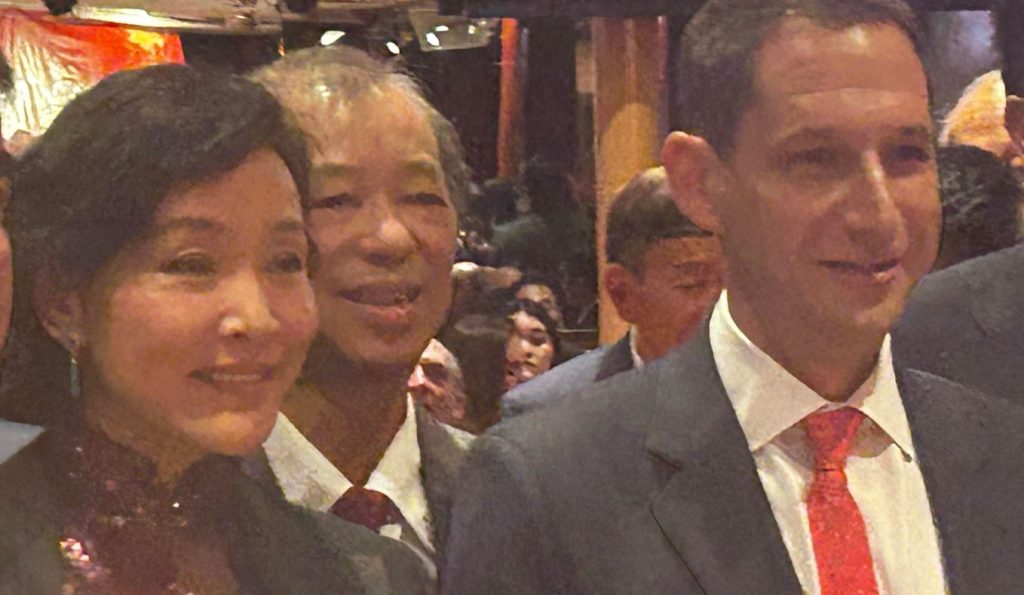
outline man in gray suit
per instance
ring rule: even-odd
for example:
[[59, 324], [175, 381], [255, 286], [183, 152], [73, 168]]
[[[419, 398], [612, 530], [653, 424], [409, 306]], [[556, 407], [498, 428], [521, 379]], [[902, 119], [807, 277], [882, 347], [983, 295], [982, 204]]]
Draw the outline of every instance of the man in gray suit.
[[450, 593], [1016, 593], [1024, 581], [1024, 567], [1008, 562], [1024, 555], [1023, 410], [932, 375], [908, 369], [892, 357], [887, 335], [914, 283], [930, 269], [937, 253], [940, 219], [927, 80], [920, 61], [917, 28], [910, 8], [894, 0], [710, 0], [686, 27], [680, 55], [680, 105], [674, 114], [691, 134], [671, 133], [661, 154], [679, 205], [697, 225], [720, 235], [729, 272], [725, 291], [698, 336], [643, 370], [621, 374], [587, 390], [578, 400], [508, 421], [477, 441], [467, 463], [453, 515], [445, 588]]
[[659, 358], [693, 334], [710, 306], [719, 295], [722, 285], [722, 259], [719, 240], [697, 226], [679, 211], [673, 200], [664, 168], [658, 167], [643, 171], [628, 182], [613, 199], [607, 223], [605, 249], [608, 265], [604, 270], [603, 283], [620, 316], [631, 325], [630, 331], [618, 341], [581, 355], [510, 391], [502, 398], [502, 419], [551, 404], [578, 393], [589, 385]]

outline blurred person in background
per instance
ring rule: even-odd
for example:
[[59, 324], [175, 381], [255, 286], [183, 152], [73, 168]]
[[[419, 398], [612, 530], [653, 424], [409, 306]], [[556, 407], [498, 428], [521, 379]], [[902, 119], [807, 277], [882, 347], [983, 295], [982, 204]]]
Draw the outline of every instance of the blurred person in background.
[[[2, 224], [2, 214], [6, 209], [10, 196], [10, 184], [17, 162], [4, 147], [5, 143], [0, 148], [0, 354], [6, 344], [10, 324], [13, 276], [9, 238]], [[0, 463], [5, 460], [36, 437], [43, 430], [37, 426], [0, 419]], [[13, 74], [7, 60], [0, 54], [0, 92], [7, 94], [13, 92]], [[17, 415], [17, 411], [12, 411], [0, 402], [0, 415]]]
[[264, 447], [275, 475], [289, 501], [317, 510], [328, 511], [408, 545], [434, 575], [436, 555], [443, 552], [454, 479], [466, 446], [455, 430], [439, 421], [409, 395], [408, 382], [423, 352], [444, 321], [452, 296], [452, 266], [456, 248], [457, 214], [465, 199], [468, 176], [457, 135], [449, 122], [426, 101], [415, 81], [392, 66], [346, 46], [297, 51], [252, 75], [292, 110], [306, 135], [312, 152], [310, 232], [319, 259], [312, 277], [321, 326], [299, 381], [285, 399], [283, 412]]
[[493, 235], [492, 242], [498, 253], [497, 257], [500, 264], [557, 276], [568, 259], [577, 254], [593, 255], [593, 244], [592, 223], [578, 202], [574, 185], [570, 177], [550, 164], [534, 161], [526, 165], [523, 174], [523, 187], [530, 204], [530, 212], [496, 227]]
[[502, 395], [512, 388], [535, 378], [542, 377], [563, 360], [556, 326], [542, 307], [530, 301], [497, 301], [498, 296], [507, 296], [507, 292], [501, 292], [490, 302], [489, 311], [470, 314], [454, 322], [446, 331], [442, 340], [459, 361], [465, 380], [467, 399], [467, 415], [462, 427], [478, 435], [499, 421]]
[[943, 208], [943, 232], [939, 255], [934, 270], [939, 270], [973, 258], [1015, 246], [1021, 241], [1022, 212], [1021, 208], [1024, 203], [1024, 189], [1013, 168], [988, 151], [971, 146], [958, 146], [941, 147], [938, 151], [938, 160]]
[[205, 75], [187, 66], [167, 65], [116, 73], [73, 100], [23, 158], [14, 180], [9, 222], [17, 267], [13, 356], [5, 362], [4, 384], [26, 392], [22, 399], [52, 405], [47, 431], [0, 466], [0, 592], [41, 594], [92, 593], [302, 594], [317, 592], [425, 592], [429, 579], [415, 556], [401, 546], [326, 515], [288, 505], [259, 458], [260, 445], [273, 428], [283, 397], [298, 375], [315, 330], [316, 312], [308, 271], [310, 248], [305, 226], [309, 163], [304, 139], [277, 103], [261, 86], [235, 77]]
[[[965, 261], [925, 277], [915, 289], [893, 337], [893, 351], [913, 367], [947, 377], [997, 397], [1024, 404], [1024, 374], [1017, 362], [1024, 361], [1024, 246], [1019, 245]], [[1024, 45], [1024, 12], [1014, 3], [1008, 3], [995, 14], [998, 40], [1003, 54], [1002, 78], [1007, 96], [1003, 132], [1009, 148], [999, 157], [1019, 167], [1023, 165], [1024, 119]], [[987, 187], [1005, 186], [1003, 174], [993, 174], [993, 179], [984, 181]]]
[[467, 413], [467, 399], [465, 381], [460, 365], [456, 357], [438, 339], [432, 339], [423, 353], [408, 383], [409, 391], [413, 398], [431, 412], [436, 419], [453, 427], [459, 428], [464, 427]]
[[560, 284], [555, 278], [548, 275], [527, 271], [523, 276], [512, 288], [512, 293], [515, 300], [533, 302], [545, 310], [551, 320], [560, 328], [564, 322], [564, 314], [562, 308], [566, 301], [565, 294]]
[[510, 390], [521, 384], [545, 373], [561, 361], [556, 322], [550, 316], [546, 309], [532, 301], [516, 301], [505, 317], [508, 326], [504, 357], [503, 376], [506, 390]]
[[640, 173], [624, 186], [614, 198], [608, 218], [605, 248], [608, 265], [604, 275], [604, 284], [620, 317], [630, 324], [630, 331], [618, 341], [572, 359], [543, 377], [505, 395], [502, 402], [502, 418], [508, 417], [558, 401], [578, 393], [582, 388], [661, 357], [692, 334], [721, 290], [724, 267], [718, 238], [700, 228], [680, 212], [672, 198], [664, 168], [657, 167]]

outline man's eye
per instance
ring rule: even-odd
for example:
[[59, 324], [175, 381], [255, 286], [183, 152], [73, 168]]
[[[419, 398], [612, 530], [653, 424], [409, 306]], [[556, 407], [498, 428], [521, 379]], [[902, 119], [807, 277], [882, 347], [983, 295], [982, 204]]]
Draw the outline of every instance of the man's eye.
[[312, 207], [314, 209], [332, 209], [336, 210], [351, 207], [358, 206], [359, 202], [357, 197], [349, 193], [342, 193], [314, 200]]
[[268, 271], [274, 273], [284, 273], [289, 274], [302, 272], [306, 270], [306, 260], [300, 254], [291, 252], [287, 253], [283, 253], [274, 257], [267, 267]]
[[840, 163], [840, 156], [837, 150], [825, 147], [819, 147], [811, 149], [799, 151], [790, 155], [787, 161], [787, 165], [791, 167], [817, 167], [821, 168], [832, 167]]
[[928, 147], [923, 147], [915, 145], [901, 145], [894, 148], [891, 152], [893, 157], [900, 161], [915, 161], [924, 163], [929, 161], [933, 158], [931, 152]]
[[690, 282], [678, 284], [676, 288], [685, 291], [692, 291], [703, 290], [707, 288], [711, 284], [705, 280], [701, 282]]
[[403, 202], [421, 206], [448, 206], [448, 204], [443, 197], [437, 194], [424, 192], [408, 195], [403, 198]]
[[176, 275], [197, 276], [209, 276], [214, 274], [215, 270], [214, 264], [211, 258], [203, 254], [191, 254], [177, 257], [161, 266], [160, 271], [166, 274]]

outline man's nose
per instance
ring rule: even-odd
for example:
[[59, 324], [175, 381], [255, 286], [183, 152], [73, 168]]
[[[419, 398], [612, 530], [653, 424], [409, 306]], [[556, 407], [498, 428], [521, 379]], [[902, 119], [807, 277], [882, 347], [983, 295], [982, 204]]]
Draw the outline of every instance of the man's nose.
[[414, 235], [408, 224], [388, 197], [378, 196], [370, 200], [365, 213], [366, 232], [359, 242], [364, 257], [372, 264], [379, 266], [393, 266], [404, 261], [415, 251], [417, 243]]

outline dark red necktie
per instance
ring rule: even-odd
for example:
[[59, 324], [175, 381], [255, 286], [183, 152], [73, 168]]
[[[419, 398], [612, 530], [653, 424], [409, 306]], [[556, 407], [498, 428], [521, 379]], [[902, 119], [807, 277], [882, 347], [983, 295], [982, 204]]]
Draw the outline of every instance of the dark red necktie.
[[873, 570], [873, 564], [863, 517], [848, 488], [845, 465], [855, 435], [864, 417], [857, 409], [843, 408], [838, 410], [812, 414], [803, 420], [802, 424], [814, 457], [814, 478], [806, 499], [810, 528], [822, 595], [877, 595], [878, 591]]
[[331, 513], [347, 521], [361, 525], [377, 533], [383, 525], [399, 523], [403, 517], [398, 508], [388, 496], [378, 491], [358, 486], [352, 486], [330, 508]]

